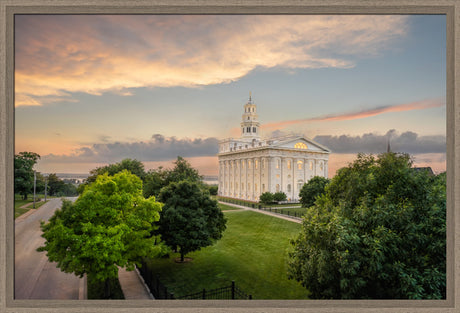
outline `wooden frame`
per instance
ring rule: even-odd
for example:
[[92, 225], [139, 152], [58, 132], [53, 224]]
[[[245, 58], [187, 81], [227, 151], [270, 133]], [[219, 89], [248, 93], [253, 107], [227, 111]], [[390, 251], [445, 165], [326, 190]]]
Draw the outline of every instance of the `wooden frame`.
[[[459, 214], [454, 214], [460, 203], [460, 194], [453, 191], [459, 190], [460, 170], [459, 166], [460, 144], [458, 139], [460, 116], [458, 112], [459, 87], [455, 77], [460, 77], [460, 68], [458, 54], [460, 43], [456, 40], [460, 24], [459, 3], [454, 0], [437, 1], [433, 0], [410, 0], [382, 2], [377, 0], [365, 1], [325, 1], [313, 0], [261, 1], [253, 0], [242, 2], [237, 0], [225, 1], [208, 0], [180, 1], [143, 1], [119, 2], [104, 0], [89, 1], [81, 0], [64, 0], [60, 1], [44, 0], [33, 1], [21, 0], [2, 0], [0, 4], [1, 27], [0, 38], [0, 69], [2, 80], [0, 91], [1, 102], [0, 109], [1, 130], [0, 135], [0, 223], [0, 247], [0, 302], [1, 312], [108, 312], [203, 312], [214, 312], [218, 311], [233, 312], [349, 312], [455, 312], [460, 307], [456, 299], [460, 299], [459, 274], [454, 270], [460, 266], [460, 259], [456, 258], [460, 233], [456, 226], [459, 222]], [[438, 301], [424, 300], [391, 300], [383, 301], [375, 300], [363, 301], [359, 300], [333, 301], [314, 300], [276, 301], [266, 300], [240, 301], [167, 301], [97, 301], [13, 300], [14, 237], [13, 214], [11, 208], [13, 204], [14, 110], [13, 104], [14, 94], [14, 66], [13, 62], [14, 48], [13, 34], [14, 14], [46, 14], [115, 14], [126, 13], [179, 14], [321, 14], [446, 14], [447, 30], [447, 175], [448, 182], [447, 235], [448, 250], [447, 255], [447, 299]]]

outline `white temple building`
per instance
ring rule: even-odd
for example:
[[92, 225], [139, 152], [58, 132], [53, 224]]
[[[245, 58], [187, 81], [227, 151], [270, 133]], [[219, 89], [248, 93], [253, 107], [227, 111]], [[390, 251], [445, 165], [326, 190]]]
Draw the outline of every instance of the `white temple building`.
[[220, 140], [218, 157], [219, 163], [218, 186], [218, 195], [224, 197], [249, 200], [250, 201], [259, 201], [259, 196], [265, 192], [274, 193], [280, 191], [286, 193], [288, 201], [298, 201], [300, 189], [310, 179], [315, 176], [328, 177], [328, 162], [330, 151], [325, 147], [307, 138], [300, 136], [288, 136], [261, 140], [260, 135], [260, 125], [258, 121], [257, 108], [250, 95], [248, 102], [244, 106], [241, 125], [241, 138], [235, 139], [231, 138]]

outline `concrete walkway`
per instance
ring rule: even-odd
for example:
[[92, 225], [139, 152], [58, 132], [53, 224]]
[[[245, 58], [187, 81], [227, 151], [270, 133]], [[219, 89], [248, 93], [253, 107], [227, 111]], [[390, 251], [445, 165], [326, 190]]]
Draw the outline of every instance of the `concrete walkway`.
[[137, 269], [133, 271], [128, 271], [124, 268], [120, 268], [118, 274], [119, 281], [125, 298], [126, 300], [143, 299], [154, 299], [153, 295], [150, 292], [148, 288], [145, 284]]
[[[268, 215], [282, 219], [297, 223], [302, 223], [302, 219], [287, 215], [268, 211], [256, 209], [240, 205], [225, 202], [219, 201], [218, 202], [220, 203], [231, 206], [246, 210], [247, 210], [263, 214]], [[232, 213], [232, 210], [227, 211]]]

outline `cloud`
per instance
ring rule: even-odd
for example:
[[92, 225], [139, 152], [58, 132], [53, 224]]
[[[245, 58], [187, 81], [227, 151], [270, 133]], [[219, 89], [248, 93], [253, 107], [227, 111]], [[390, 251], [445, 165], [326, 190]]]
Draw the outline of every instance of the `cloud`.
[[367, 133], [360, 136], [353, 136], [343, 135], [339, 136], [321, 135], [316, 136], [313, 140], [329, 148], [334, 153], [341, 154], [360, 153], [381, 153], [387, 151], [388, 138], [390, 138], [390, 143], [391, 151], [413, 154], [446, 153], [446, 137], [441, 135], [437, 136], [420, 136], [413, 132], [409, 131], [399, 134], [394, 130], [389, 130], [386, 135], [382, 135], [371, 133]]
[[267, 68], [280, 67], [290, 70], [300, 68], [349, 68], [355, 65], [354, 60], [355, 56], [377, 56], [382, 50], [389, 49], [395, 40], [403, 38], [407, 31], [407, 16], [397, 15], [380, 16], [338, 15], [334, 16], [314, 15], [278, 15], [274, 16], [258, 15], [134, 15], [18, 15], [15, 21], [15, 84], [17, 100], [16, 105], [42, 105], [53, 99], [71, 99], [72, 93], [81, 92], [97, 95], [107, 92], [128, 96], [133, 94], [133, 88], [146, 87], [198, 87], [204, 85], [228, 83], [239, 79], [258, 67]]
[[[80, 148], [70, 155], [60, 155], [50, 154], [42, 156], [42, 162], [47, 163], [99, 163], [116, 162], [126, 158], [133, 158], [142, 161], [162, 161], [174, 159], [178, 156], [189, 157], [213, 156], [217, 154], [218, 150], [218, 139], [214, 138], [210, 138], [200, 139], [202, 138], [191, 139], [185, 138], [179, 139], [175, 137], [166, 137], [160, 134], [155, 134], [150, 141], [130, 142], [97, 143], [90, 146]], [[108, 140], [108, 136], [102, 139]]]
[[394, 105], [387, 105], [361, 111], [349, 112], [327, 115], [317, 117], [293, 120], [290, 120], [264, 124], [260, 127], [263, 129], [273, 129], [284, 128], [293, 125], [309, 122], [320, 122], [335, 121], [352, 120], [365, 118], [387, 113], [426, 109], [445, 106], [445, 100], [441, 99], [431, 99], [427, 100], [413, 102]]

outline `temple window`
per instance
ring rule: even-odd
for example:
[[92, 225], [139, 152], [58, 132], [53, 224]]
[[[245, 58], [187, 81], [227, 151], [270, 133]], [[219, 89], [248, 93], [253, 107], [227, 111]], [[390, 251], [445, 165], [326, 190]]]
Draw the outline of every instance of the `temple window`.
[[306, 144], [302, 142], [299, 142], [295, 144], [294, 147], [294, 148], [301, 149], [306, 149], [308, 148]]

